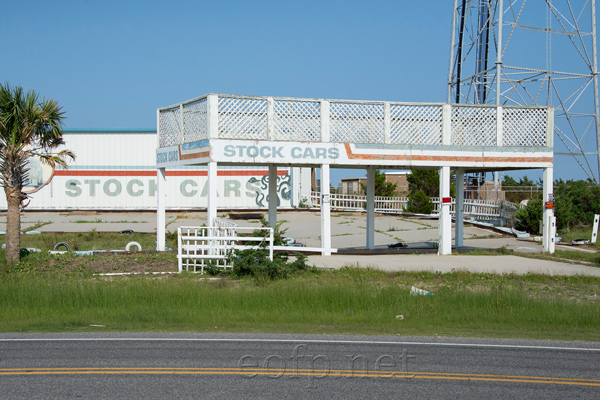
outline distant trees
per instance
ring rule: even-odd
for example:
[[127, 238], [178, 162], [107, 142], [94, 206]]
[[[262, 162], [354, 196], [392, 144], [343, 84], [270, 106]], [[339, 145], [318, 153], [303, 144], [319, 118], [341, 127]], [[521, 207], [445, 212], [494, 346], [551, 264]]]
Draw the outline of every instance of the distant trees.
[[433, 204], [430, 198], [439, 196], [439, 170], [412, 170], [410, 174], [407, 175], [407, 180], [409, 184], [408, 191], [409, 191], [408, 202], [406, 209], [407, 212], [425, 214], [431, 214], [433, 211]]
[[[393, 183], [386, 181], [386, 177], [385, 173], [379, 170], [375, 170], [375, 196], [392, 197], [397, 195], [396, 189], [397, 185]], [[362, 193], [366, 194], [367, 190], [367, 186], [360, 182]]]
[[542, 219], [543, 215], [543, 211], [542, 202], [540, 199], [533, 199], [528, 202], [527, 206], [521, 208], [517, 210], [516, 215], [516, 219], [515, 228], [519, 230], [525, 231], [531, 234], [539, 234], [539, 223]]
[[554, 181], [555, 207], [555, 214], [557, 218], [557, 229], [569, 229], [574, 227], [592, 225], [595, 214], [600, 214], [600, 186], [587, 181], [579, 180], [575, 181], [571, 180], [564, 181], [561, 179]]
[[[517, 181], [513, 178], [509, 176], [505, 176], [502, 182], [502, 188], [505, 193], [505, 200], [515, 203], [519, 203], [524, 200], [540, 197], [541, 193], [537, 189], [538, 185], [526, 176], [522, 177]], [[536, 188], [535, 192], [532, 188]]]
[[[554, 182], [555, 206], [555, 215], [557, 219], [557, 229], [562, 230], [567, 230], [577, 227], [588, 226], [593, 224], [594, 214], [600, 214], [600, 186], [587, 181], [579, 180], [570, 180], [564, 181], [560, 179]], [[542, 199], [538, 198], [530, 200], [526, 206], [518, 210], [516, 216], [517, 219], [516, 228], [531, 233], [538, 233], [539, 227], [539, 221], [542, 219], [543, 209]]]

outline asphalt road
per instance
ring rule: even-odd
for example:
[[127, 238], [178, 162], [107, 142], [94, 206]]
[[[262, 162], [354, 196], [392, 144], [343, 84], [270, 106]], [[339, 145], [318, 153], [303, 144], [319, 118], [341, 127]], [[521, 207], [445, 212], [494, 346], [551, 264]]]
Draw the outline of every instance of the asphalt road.
[[600, 397], [600, 345], [584, 343], [438, 338], [368, 337], [277, 335], [125, 334], [71, 334], [32, 335], [4, 334], [0, 337], [0, 397], [7, 399], [111, 398], [144, 399], [177, 398], [276, 398], [280, 399], [325, 398], [338, 399], [361, 398], [459, 399], [478, 398], [584, 398], [595, 399]]

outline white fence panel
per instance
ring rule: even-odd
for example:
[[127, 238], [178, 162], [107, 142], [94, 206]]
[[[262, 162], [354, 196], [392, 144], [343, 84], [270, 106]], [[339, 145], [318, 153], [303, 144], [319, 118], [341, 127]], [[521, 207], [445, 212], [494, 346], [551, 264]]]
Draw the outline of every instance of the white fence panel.
[[[465, 218], [470, 218], [488, 220], [507, 218], [513, 218], [518, 208], [516, 204], [504, 201], [484, 200], [475, 200], [465, 199], [463, 205], [463, 210]], [[363, 195], [330, 194], [330, 200], [331, 208], [335, 210], [352, 211], [362, 212], [366, 211], [367, 198]], [[408, 197], [385, 197], [375, 196], [375, 212], [384, 213], [400, 213], [404, 211], [408, 203]], [[320, 207], [320, 192], [311, 192], [309, 207], [314, 208]], [[433, 213], [439, 213], [440, 201], [439, 197], [432, 197], [431, 200], [433, 204]], [[452, 199], [450, 211], [454, 216], [456, 207], [455, 199]]]
[[[272, 228], [239, 227], [228, 222], [227, 226], [197, 227], [178, 227], [178, 264], [179, 272], [185, 271], [204, 273], [204, 267], [210, 263], [217, 267], [226, 269], [233, 267], [230, 260], [236, 250], [255, 249], [268, 247], [270, 260], [273, 260], [274, 236]], [[267, 233], [262, 237], [240, 236], [238, 231], [246, 231], [251, 233], [258, 230]], [[242, 242], [256, 242], [256, 245], [238, 244]], [[217, 225], [228, 221], [215, 221]]]

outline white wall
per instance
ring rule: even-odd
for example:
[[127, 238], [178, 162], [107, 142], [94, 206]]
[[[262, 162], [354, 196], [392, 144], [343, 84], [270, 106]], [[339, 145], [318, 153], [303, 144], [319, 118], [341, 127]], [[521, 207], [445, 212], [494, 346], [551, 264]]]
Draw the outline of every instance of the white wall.
[[[66, 147], [75, 153], [77, 159], [69, 164], [68, 170], [57, 169], [51, 182], [36, 193], [31, 194], [27, 210], [42, 209], [102, 209], [113, 210], [156, 209], [156, 132], [128, 132], [69, 132], [64, 135]], [[266, 208], [268, 167], [221, 167], [218, 172], [218, 190], [219, 208]], [[174, 209], [205, 208], [206, 200], [206, 167], [187, 167], [167, 170], [168, 197], [167, 208]], [[291, 207], [291, 179], [288, 168], [280, 168], [278, 179], [278, 195], [281, 207]], [[6, 208], [6, 199], [0, 195], [0, 208]]]

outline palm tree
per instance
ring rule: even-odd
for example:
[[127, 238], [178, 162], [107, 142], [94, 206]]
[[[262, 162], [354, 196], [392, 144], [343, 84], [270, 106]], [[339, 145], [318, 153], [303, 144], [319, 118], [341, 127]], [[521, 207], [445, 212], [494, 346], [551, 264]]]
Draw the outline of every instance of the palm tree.
[[38, 156], [41, 161], [53, 167], [57, 165], [66, 167], [66, 158], [74, 159], [74, 154], [70, 150], [52, 151], [64, 144], [62, 126], [64, 115], [56, 101], [51, 99], [44, 99], [40, 101], [38, 95], [33, 91], [24, 92], [22, 87], [15, 87], [11, 88], [9, 84], [4, 85], [0, 84], [0, 179], [6, 195], [7, 205], [6, 250], [5, 254], [6, 260], [10, 263], [18, 262], [20, 255], [20, 208], [22, 203], [28, 196], [22, 192], [24, 185], [28, 178], [28, 158]]

